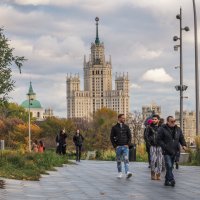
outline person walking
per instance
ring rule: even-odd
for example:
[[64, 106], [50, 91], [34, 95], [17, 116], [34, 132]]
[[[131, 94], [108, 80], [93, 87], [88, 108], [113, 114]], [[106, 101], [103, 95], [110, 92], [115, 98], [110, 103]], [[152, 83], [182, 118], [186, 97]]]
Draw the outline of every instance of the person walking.
[[80, 162], [81, 157], [82, 145], [84, 140], [84, 136], [83, 138], [82, 134], [80, 134], [80, 130], [78, 129], [77, 129], [75, 134], [73, 138], [73, 141], [76, 148], [76, 161], [79, 162]]
[[150, 148], [150, 154], [151, 178], [153, 180], [160, 180], [161, 178], [162, 164], [162, 160], [163, 156], [162, 153], [162, 149], [158, 144], [157, 140], [158, 134], [159, 122], [160, 118], [159, 115], [155, 114], [152, 117], [152, 123], [148, 126], [146, 131], [147, 143], [149, 144]]
[[173, 167], [176, 155], [179, 148], [180, 143], [185, 151], [187, 149], [186, 144], [181, 128], [179, 127], [175, 124], [175, 120], [173, 116], [168, 116], [167, 119], [167, 123], [161, 126], [158, 131], [158, 144], [162, 147], [165, 160], [166, 173], [165, 177], [165, 181], [164, 185], [167, 186], [175, 186], [175, 181], [173, 173]]
[[148, 164], [149, 164], [148, 168], [151, 168], [150, 153], [150, 144], [147, 137], [147, 130], [150, 125], [151, 125], [152, 121], [152, 119], [148, 119], [147, 122], [146, 126], [144, 130], [144, 139], [146, 146], [146, 150], [148, 157]]
[[57, 148], [56, 152], [61, 155], [61, 154], [64, 155], [66, 154], [66, 142], [67, 134], [65, 133], [65, 129], [61, 129], [63, 130], [60, 130], [59, 134], [56, 136], [56, 140]]
[[131, 143], [131, 138], [132, 138], [129, 126], [125, 124], [125, 118], [124, 114], [119, 114], [118, 116], [118, 120], [117, 124], [113, 126], [111, 130], [110, 139], [112, 144], [115, 149], [116, 153], [117, 166], [118, 172], [118, 178], [122, 178], [123, 177], [122, 170], [122, 161], [124, 162], [124, 166], [125, 170], [126, 178], [130, 178], [132, 175], [132, 174], [129, 170], [129, 146]]

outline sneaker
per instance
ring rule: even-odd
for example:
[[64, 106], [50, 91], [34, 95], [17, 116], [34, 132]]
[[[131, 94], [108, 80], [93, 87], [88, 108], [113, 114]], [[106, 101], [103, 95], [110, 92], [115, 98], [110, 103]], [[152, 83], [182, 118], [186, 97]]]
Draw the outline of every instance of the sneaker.
[[127, 172], [126, 177], [127, 179], [131, 177], [132, 175], [132, 173], [131, 172]]
[[117, 178], [121, 179], [123, 176], [122, 172], [119, 172]]
[[171, 186], [171, 182], [169, 181], [165, 181], [164, 185], [167, 186]]
[[171, 182], [171, 186], [174, 187], [175, 185], [175, 180], [172, 180]]
[[171, 180], [173, 181], [165, 181], [164, 185], [166, 186], [170, 186], [174, 187], [175, 185], [175, 180]]

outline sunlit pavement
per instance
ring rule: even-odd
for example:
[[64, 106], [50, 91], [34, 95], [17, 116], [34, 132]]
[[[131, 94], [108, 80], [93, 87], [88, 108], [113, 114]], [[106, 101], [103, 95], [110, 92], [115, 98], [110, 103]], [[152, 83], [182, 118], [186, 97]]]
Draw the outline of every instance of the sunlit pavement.
[[130, 163], [130, 171], [134, 173], [130, 179], [126, 179], [125, 176], [121, 179], [116, 178], [117, 174], [116, 163], [107, 161], [82, 161], [74, 165], [67, 165], [61, 168], [57, 168], [57, 171], [53, 171], [48, 175], [43, 175], [40, 181], [22, 181], [0, 178], [5, 182], [4, 186], [0, 191], [0, 200], [23, 200], [27, 199], [34, 200], [72, 200], [82, 200], [111, 199], [116, 200], [121, 199], [156, 200], [191, 200], [189, 199], [195, 200], [200, 199], [200, 167], [180, 166], [180, 169], [174, 171], [176, 182], [176, 187], [164, 186], [164, 174], [162, 174], [162, 181], [156, 181], [150, 180], [150, 171], [148, 168], [146, 163]]

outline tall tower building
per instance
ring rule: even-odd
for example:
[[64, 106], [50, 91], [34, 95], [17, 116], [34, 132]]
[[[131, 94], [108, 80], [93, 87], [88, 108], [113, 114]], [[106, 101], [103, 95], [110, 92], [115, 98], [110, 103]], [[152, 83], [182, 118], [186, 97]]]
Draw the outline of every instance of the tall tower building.
[[161, 106], [159, 106], [154, 102], [150, 103], [152, 104], [146, 106], [142, 106], [142, 112], [143, 118], [144, 120], [149, 117], [153, 114], [158, 114], [161, 118]]
[[99, 18], [97, 17], [95, 18], [96, 24], [96, 35], [95, 42], [91, 44], [91, 54], [87, 62], [86, 57], [84, 55], [84, 62], [83, 66], [84, 74], [84, 91], [80, 91], [80, 81], [79, 76], [75, 75], [67, 75], [66, 81], [67, 87], [67, 118], [83, 118], [90, 119], [93, 113], [102, 108], [105, 107], [112, 109], [118, 113], [123, 113], [126, 115], [130, 112], [129, 93], [129, 82], [128, 75], [122, 74], [116, 74], [115, 81], [115, 90], [112, 90], [112, 70], [111, 55], [108, 61], [105, 60], [104, 45], [99, 38], [98, 26]]

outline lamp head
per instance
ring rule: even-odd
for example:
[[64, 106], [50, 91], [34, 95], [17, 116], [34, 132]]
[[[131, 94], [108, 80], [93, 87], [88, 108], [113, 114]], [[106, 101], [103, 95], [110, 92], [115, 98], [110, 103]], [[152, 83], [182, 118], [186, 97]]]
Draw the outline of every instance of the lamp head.
[[177, 91], [180, 91], [180, 85], [176, 85], [175, 88]]
[[189, 31], [190, 30], [188, 26], [187, 25], [184, 29], [185, 31]]
[[178, 47], [181, 45], [174, 45], [174, 51], [178, 51]]
[[176, 17], [176, 19], [181, 19], [181, 18], [180, 14], [177, 14]]
[[176, 36], [174, 36], [173, 39], [173, 41], [177, 41], [179, 38]]

